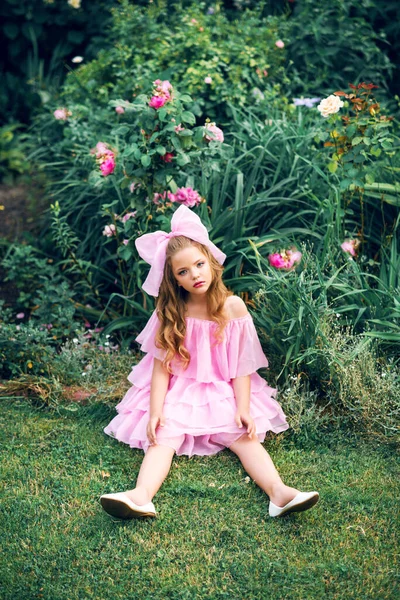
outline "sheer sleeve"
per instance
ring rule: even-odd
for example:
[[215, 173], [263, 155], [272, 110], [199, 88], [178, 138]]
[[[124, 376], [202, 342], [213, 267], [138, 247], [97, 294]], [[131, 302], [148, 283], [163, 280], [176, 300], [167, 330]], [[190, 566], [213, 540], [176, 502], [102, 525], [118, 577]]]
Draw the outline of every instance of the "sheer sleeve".
[[249, 375], [260, 369], [268, 366], [268, 361], [264, 353], [251, 315], [246, 315], [244, 318], [234, 319], [229, 323], [230, 330], [227, 346], [227, 353], [229, 369], [229, 375], [231, 379], [242, 376]]
[[141, 346], [141, 350], [146, 353], [147, 353], [160, 360], [164, 359], [166, 352], [164, 349], [157, 348], [155, 345], [155, 338], [159, 328], [160, 324], [156, 311], [153, 312], [146, 325], [144, 328], [135, 339]]

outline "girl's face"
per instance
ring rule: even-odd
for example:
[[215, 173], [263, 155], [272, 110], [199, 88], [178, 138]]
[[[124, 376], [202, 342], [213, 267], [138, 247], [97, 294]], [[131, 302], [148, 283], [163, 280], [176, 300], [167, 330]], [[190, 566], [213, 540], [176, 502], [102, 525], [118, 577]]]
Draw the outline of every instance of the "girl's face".
[[192, 295], [197, 296], [205, 294], [211, 285], [212, 279], [212, 273], [210, 264], [206, 256], [195, 246], [190, 246], [179, 251], [171, 257], [171, 265], [174, 276], [178, 284]]

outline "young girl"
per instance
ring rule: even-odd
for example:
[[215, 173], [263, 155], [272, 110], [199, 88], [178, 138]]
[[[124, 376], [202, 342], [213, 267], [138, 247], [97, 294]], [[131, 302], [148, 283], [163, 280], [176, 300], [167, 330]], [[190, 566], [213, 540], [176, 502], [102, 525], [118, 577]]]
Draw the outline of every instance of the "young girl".
[[276, 392], [256, 373], [257, 369], [268, 366], [251, 317], [244, 302], [227, 289], [222, 281], [223, 263], [226, 257], [209, 239], [207, 231], [195, 213], [181, 204], [172, 217], [170, 234], [160, 231], [143, 235], [135, 241], [141, 257], [152, 266], [143, 287], [144, 291], [158, 298], [156, 308], [145, 327], [136, 339], [147, 354], [133, 369], [128, 379], [133, 385], [116, 408], [118, 413], [104, 429], [105, 433], [134, 448], [141, 448], [145, 453], [134, 490], [101, 495], [100, 501], [104, 510], [113, 516], [125, 519], [136, 517], [156, 517], [156, 512], [152, 500], [169, 472], [173, 455], [212, 455], [227, 447], [238, 456], [245, 470], [269, 497], [269, 516], [274, 517], [311, 508], [319, 499], [318, 491], [302, 492], [283, 483], [268, 453], [262, 445], [267, 431], [282, 432], [289, 427], [281, 407], [273, 397]]

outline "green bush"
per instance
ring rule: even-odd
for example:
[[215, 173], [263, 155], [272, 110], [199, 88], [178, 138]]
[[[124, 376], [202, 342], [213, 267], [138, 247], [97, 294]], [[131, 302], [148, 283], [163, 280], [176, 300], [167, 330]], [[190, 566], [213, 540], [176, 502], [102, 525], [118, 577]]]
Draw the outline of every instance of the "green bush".
[[[145, 7], [134, 6], [127, 0], [122, 0], [120, 7], [113, 10], [113, 23], [108, 41], [111, 47], [101, 51], [95, 60], [70, 74], [63, 89], [63, 104], [89, 103], [94, 107], [105, 106], [109, 100], [117, 97], [129, 100], [147, 90], [148, 82], [159, 78], [170, 80], [173, 85], [190, 94], [194, 100], [192, 111], [197, 115], [220, 121], [229, 113], [227, 102], [242, 106], [252, 104], [254, 90], [261, 90], [264, 95], [262, 107], [266, 108], [273, 102], [281, 105], [284, 100], [280, 85], [286, 80], [284, 67], [285, 51], [274, 44], [280, 37], [280, 24], [282, 20], [273, 16], [263, 17], [263, 2], [253, 9], [245, 12], [231, 21], [221, 5], [217, 2], [213, 14], [208, 13], [204, 2], [184, 6], [179, 2], [170, 7], [165, 0]], [[211, 83], [204, 82], [207, 77], [211, 78]]]
[[292, 64], [287, 73], [291, 80], [291, 87], [293, 94], [319, 96], [341, 89], [350, 82], [357, 83], [364, 81], [372, 81], [387, 91], [388, 87], [387, 83], [393, 73], [396, 64], [388, 56], [390, 48], [382, 23], [377, 22], [374, 30], [372, 13], [379, 11], [386, 13], [387, 5], [380, 7], [380, 3], [372, 1], [355, 3], [351, 0], [333, 0], [328, 3], [317, 3], [313, 0], [302, 0], [294, 4], [293, 13], [287, 21], [288, 57]]
[[[77, 55], [82, 55], [86, 60], [94, 57], [100, 47], [104, 47], [104, 33], [110, 20], [110, 8], [117, 2], [84, 0], [81, 6], [80, 0], [69, 2], [65, 0], [7, 0], [1, 3], [0, 12], [2, 23], [0, 34], [1, 47], [7, 49], [6, 54], [2, 54], [2, 66], [0, 78], [0, 123], [15, 120], [29, 122], [32, 112], [48, 102], [52, 96], [56, 94], [66, 74], [65, 63]], [[74, 66], [71, 62], [69, 69]]]

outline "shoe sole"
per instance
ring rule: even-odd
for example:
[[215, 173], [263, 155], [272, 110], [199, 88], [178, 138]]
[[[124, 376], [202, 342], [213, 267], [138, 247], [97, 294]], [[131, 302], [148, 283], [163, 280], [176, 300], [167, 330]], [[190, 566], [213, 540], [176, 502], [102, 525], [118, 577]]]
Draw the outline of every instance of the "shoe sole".
[[317, 503], [319, 499], [319, 495], [316, 495], [303, 502], [292, 507], [290, 507], [278, 515], [276, 516], [281, 517], [287, 515], [294, 512], [301, 512], [307, 510], [311, 508]]
[[155, 513], [150, 512], [146, 512], [136, 511], [128, 505], [122, 501], [119, 501], [115, 499], [103, 498], [100, 501], [103, 508], [109, 515], [119, 518], [124, 519], [141, 518], [152, 517], [156, 517]]

